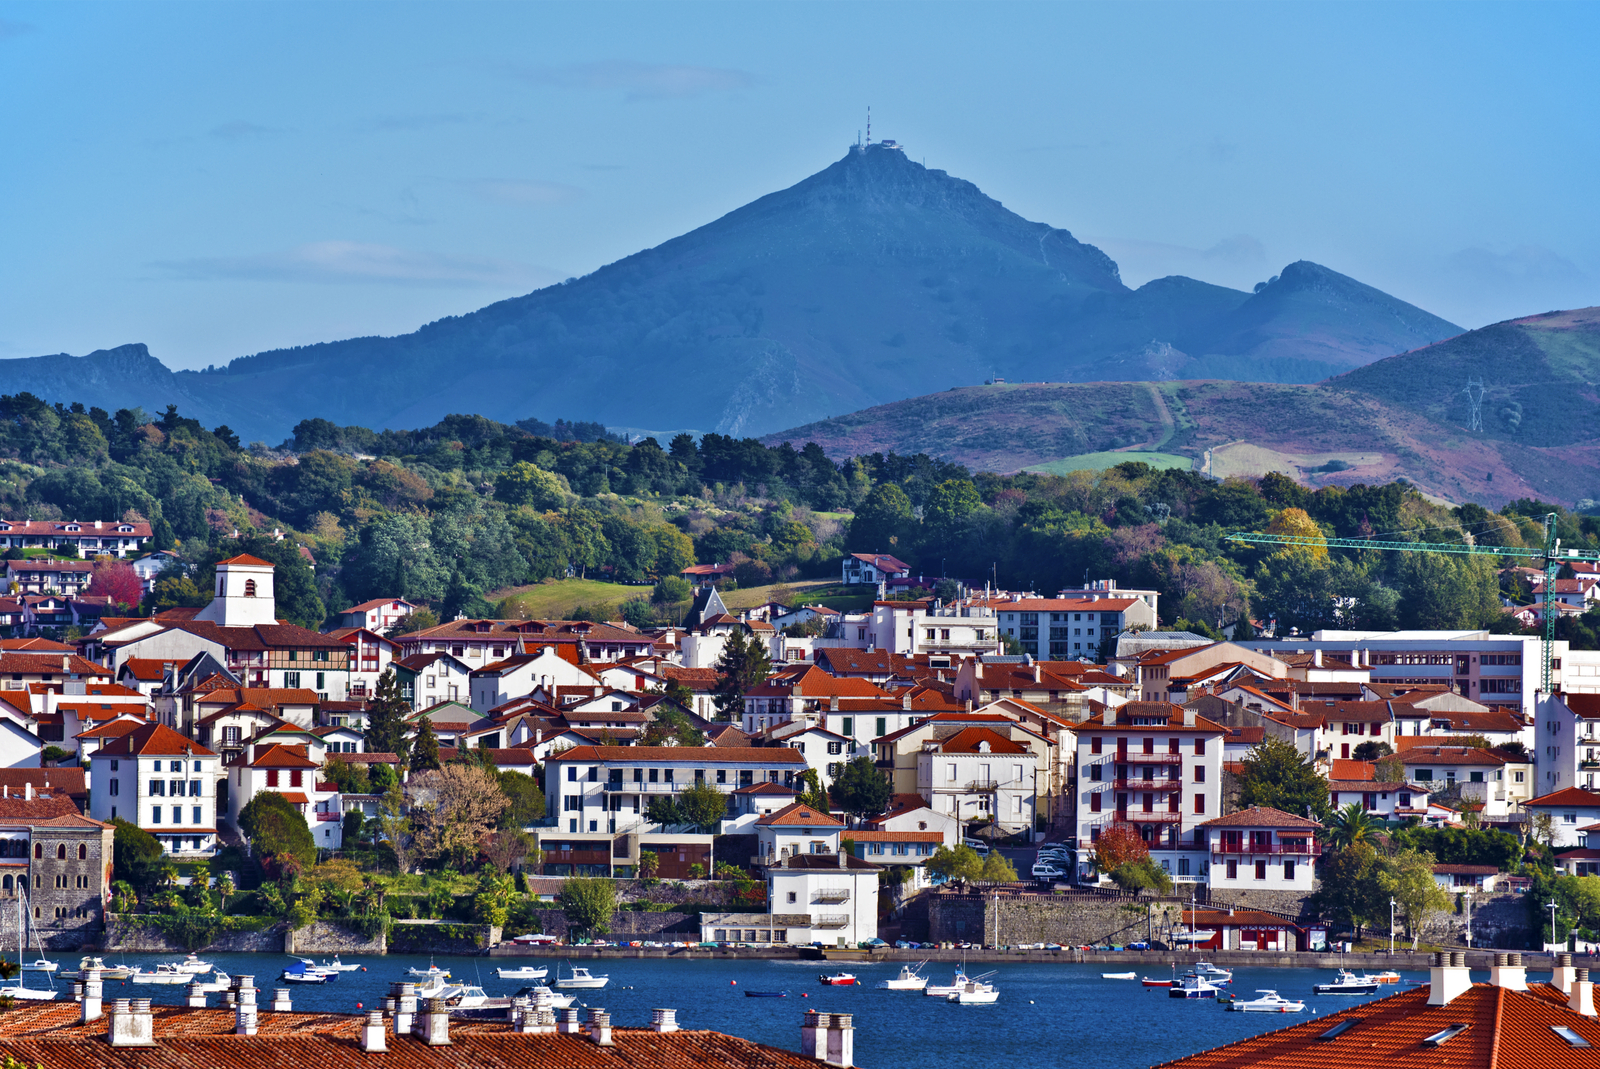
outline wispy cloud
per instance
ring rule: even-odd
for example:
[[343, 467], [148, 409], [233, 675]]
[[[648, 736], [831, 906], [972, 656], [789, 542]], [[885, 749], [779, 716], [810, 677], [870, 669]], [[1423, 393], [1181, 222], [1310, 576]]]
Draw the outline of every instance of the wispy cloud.
[[244, 120], [235, 120], [217, 126], [208, 131], [205, 136], [212, 139], [227, 141], [238, 141], [282, 132], [276, 129]]
[[514, 261], [403, 249], [388, 245], [332, 240], [304, 244], [286, 251], [234, 257], [199, 258], [159, 262], [153, 265], [175, 277], [198, 281], [235, 280], [328, 284], [333, 283], [395, 284], [412, 286], [511, 287], [535, 288], [560, 280], [558, 272]]
[[519, 68], [515, 73], [527, 82], [570, 88], [602, 90], [623, 90], [629, 100], [680, 98], [752, 88], [757, 81], [754, 75], [742, 70], [691, 65], [648, 63], [613, 60], [555, 67]]
[[29, 24], [8, 20], [0, 19], [0, 40], [5, 40], [21, 36], [36, 31], [36, 27]]
[[583, 197], [583, 191], [579, 188], [555, 182], [486, 179], [464, 183], [472, 194], [481, 199], [497, 203], [522, 206], [545, 206], [570, 202]]
[[472, 116], [458, 113], [440, 113], [434, 114], [394, 115], [373, 117], [356, 122], [353, 127], [357, 132], [371, 133], [404, 132], [432, 129], [444, 126], [462, 125], [472, 121]]

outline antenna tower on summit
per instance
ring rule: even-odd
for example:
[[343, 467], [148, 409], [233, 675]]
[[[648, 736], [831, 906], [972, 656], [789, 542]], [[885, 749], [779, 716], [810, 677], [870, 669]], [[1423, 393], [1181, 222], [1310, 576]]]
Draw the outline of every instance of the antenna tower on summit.
[[1463, 391], [1467, 396], [1469, 404], [1469, 430], [1483, 432], [1483, 427], [1481, 416], [1481, 404], [1485, 394], [1485, 389], [1482, 380], [1469, 378]]
[[870, 128], [870, 105], [867, 108], [866, 135], [865, 141], [867, 145], [871, 145]]

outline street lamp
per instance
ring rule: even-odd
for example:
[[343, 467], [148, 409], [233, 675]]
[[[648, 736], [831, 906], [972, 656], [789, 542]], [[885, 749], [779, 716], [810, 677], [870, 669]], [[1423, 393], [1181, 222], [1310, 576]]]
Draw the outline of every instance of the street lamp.
[[1389, 952], [1392, 956], [1394, 950], [1395, 913], [1397, 902], [1392, 896], [1389, 903], [1390, 907], [1389, 944]]
[[1547, 907], [1550, 911], [1551, 915], [1551, 930], [1550, 939], [1552, 947], [1556, 942], [1556, 918], [1557, 904], [1553, 899], [1547, 903]]
[[1472, 945], [1471, 914], [1472, 892], [1469, 888], [1464, 894], [1466, 916], [1466, 943], [1470, 951]]

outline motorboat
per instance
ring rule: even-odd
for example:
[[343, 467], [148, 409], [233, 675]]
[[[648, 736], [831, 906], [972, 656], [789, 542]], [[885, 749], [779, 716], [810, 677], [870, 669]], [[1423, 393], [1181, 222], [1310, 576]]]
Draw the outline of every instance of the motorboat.
[[1391, 971], [1384, 971], [1373, 974], [1366, 974], [1364, 978], [1376, 981], [1381, 984], [1398, 984], [1401, 979], [1399, 972]]
[[1118, 973], [1102, 973], [1102, 978], [1110, 980], [1132, 980], [1137, 978], [1137, 972], [1120, 972]]
[[500, 979], [513, 980], [534, 980], [547, 978], [549, 969], [545, 967], [522, 966], [514, 968], [498, 968], [497, 973]]
[[487, 1003], [488, 999], [484, 991], [480, 986], [472, 985], [457, 985], [445, 988], [443, 994], [429, 997], [440, 997], [451, 1003], [452, 1007], [466, 1009], [481, 1008]]
[[912, 965], [903, 965], [899, 975], [892, 979], [881, 980], [875, 984], [875, 989], [889, 990], [923, 991], [928, 983], [927, 978], [920, 975], [921, 970], [927, 963], [923, 961]]
[[300, 958], [295, 959], [305, 964], [309, 968], [319, 971], [340, 973], [364, 970], [364, 966], [357, 964], [344, 964], [337, 955], [332, 962], [324, 961], [319, 964], [310, 959]]
[[323, 984], [337, 979], [338, 973], [308, 966], [304, 961], [296, 961], [296, 963], [286, 968], [281, 975], [279, 980], [293, 984]]
[[783, 991], [774, 992], [768, 991], [757, 991], [746, 989], [742, 992], [745, 998], [788, 998], [788, 991]]
[[1194, 964], [1191, 973], [1213, 984], [1220, 985], [1230, 983], [1234, 977], [1232, 971], [1220, 968], [1207, 961], [1199, 961]]
[[1341, 968], [1334, 982], [1314, 985], [1314, 994], [1375, 994], [1380, 984], [1376, 979], [1357, 975]]
[[1142, 986], [1149, 988], [1170, 988], [1176, 984], [1176, 979], [1155, 979], [1146, 977], [1142, 979]]
[[[961, 986], [946, 998], [950, 1002], [965, 1005], [983, 1005], [996, 1003], [999, 991], [991, 984], [984, 982], [984, 977], [976, 977]], [[992, 972], [984, 976], [993, 976]]]
[[129, 978], [136, 968], [124, 965], [109, 966], [104, 963], [102, 958], [86, 956], [81, 959], [79, 968], [80, 972], [92, 969], [100, 971], [102, 980], [125, 980]]
[[553, 991], [545, 983], [521, 988], [515, 993], [516, 997], [527, 997], [538, 1002], [539, 998], [548, 998], [553, 1009], [569, 1008], [575, 1000], [576, 996]]
[[197, 975], [178, 969], [175, 963], [159, 963], [153, 970], [136, 969], [129, 978], [135, 985], [165, 985], [169, 986], [186, 985]]
[[1191, 946], [1211, 940], [1216, 933], [1209, 931], [1186, 931], [1180, 930], [1168, 933], [1167, 940], [1172, 943], [1180, 945]]
[[1261, 997], [1251, 1000], [1234, 999], [1226, 1004], [1226, 1010], [1237, 1012], [1264, 1012], [1287, 1013], [1301, 1012], [1305, 1010], [1305, 1002], [1284, 999], [1273, 989], [1256, 989]]
[[449, 969], [442, 969], [436, 966], [431, 957], [428, 969], [419, 969], [414, 967], [407, 970], [407, 974], [412, 977], [428, 979], [449, 977]]
[[202, 981], [198, 975], [194, 976], [191, 982], [191, 987], [198, 987], [199, 991], [209, 993], [215, 993], [229, 990], [233, 983], [232, 978], [219, 970], [214, 973], [215, 980], [208, 982]]
[[1223, 991], [1222, 987], [1198, 975], [1188, 973], [1168, 989], [1169, 997], [1186, 999], [1215, 998]]
[[204, 973], [214, 971], [214, 966], [210, 963], [201, 960], [195, 954], [190, 953], [180, 962], [170, 963], [175, 970], [184, 973]]
[[555, 987], [559, 989], [595, 989], [604, 988], [610, 980], [608, 976], [598, 976], [591, 974], [588, 969], [569, 965], [570, 971], [569, 975], [565, 977], [560, 976], [559, 969]]
[[30, 962], [24, 962], [21, 967], [22, 971], [29, 971], [51, 973], [56, 972], [59, 966], [57, 962], [50, 961], [43, 958]]
[[819, 976], [820, 982], [828, 986], [853, 986], [859, 983], [857, 977], [853, 974], [841, 972], [832, 975], [824, 974]]
[[924, 989], [924, 994], [929, 997], [946, 998], [969, 981], [963, 967], [956, 970], [953, 980], [948, 984], [937, 984], [929, 983]]

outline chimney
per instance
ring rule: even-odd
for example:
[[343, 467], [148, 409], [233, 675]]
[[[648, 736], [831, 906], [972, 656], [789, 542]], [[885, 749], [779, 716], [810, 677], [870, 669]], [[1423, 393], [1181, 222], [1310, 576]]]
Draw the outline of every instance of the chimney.
[[1323, 651], [1319, 648], [1313, 651], [1313, 667], [1318, 668], [1323, 668]]
[[1491, 984], [1513, 990], [1527, 991], [1526, 970], [1520, 953], [1496, 953], [1495, 962], [1491, 970]]
[[590, 1037], [596, 1045], [604, 1047], [613, 1046], [610, 1015], [602, 1008], [590, 1008], [588, 1026]]
[[853, 1033], [852, 1014], [834, 1014], [833, 1025], [827, 1032], [827, 1064], [844, 1069], [850, 1069], [853, 1065]]
[[1470, 970], [1465, 966], [1465, 955], [1461, 952], [1436, 952], [1434, 965], [1430, 970], [1430, 990], [1427, 1006], [1445, 1006], [1458, 996], [1471, 988]]
[[828, 1053], [828, 1040], [832, 1022], [832, 1014], [808, 1009], [803, 1020], [800, 1055], [819, 1061], [826, 1061]]
[[256, 989], [253, 984], [253, 976], [239, 976], [238, 981], [235, 1035], [253, 1035], [257, 1033], [258, 1009], [256, 1002]]
[[1560, 990], [1564, 994], [1570, 994], [1574, 980], [1574, 970], [1572, 964], [1572, 953], [1560, 952], [1555, 955], [1555, 964], [1552, 975], [1551, 984]]
[[837, 694], [830, 696], [829, 708], [830, 712], [838, 712], [840, 707], [839, 696]]
[[430, 997], [425, 1000], [425, 1007], [420, 1017], [421, 1031], [427, 1046], [437, 1046], [450, 1045], [448, 1005], [444, 999]]
[[1589, 979], [1589, 970], [1585, 968], [1575, 969], [1575, 977], [1566, 1007], [1573, 1012], [1588, 1017], [1596, 1016], [1593, 992], [1593, 985]]
[[1033, 665], [1032, 675], [1035, 683], [1042, 683], [1042, 668], [1036, 661]]
[[366, 1052], [383, 1052], [387, 1050], [386, 1042], [387, 1034], [382, 1011], [372, 1011], [367, 1014], [360, 1040], [360, 1049]]
[[62, 654], [62, 674], [70, 674], [71, 668], [70, 655], [66, 654]]
[[292, 1012], [293, 1006], [289, 989], [279, 988], [274, 990], [274, 995], [271, 1005], [271, 1010], [275, 1012]]
[[150, 999], [117, 999], [108, 1017], [107, 1041], [112, 1047], [154, 1046], [153, 1035], [153, 1019]]
[[100, 968], [84, 969], [80, 974], [83, 990], [80, 1021], [85, 1024], [103, 1016], [103, 982]]
[[911, 694], [908, 688], [907, 693], [902, 698], [902, 709], [905, 711], [911, 711], [913, 707]]
[[411, 1032], [417, 1007], [416, 985], [411, 983], [397, 982], [391, 984], [391, 996], [395, 1004], [394, 1015], [394, 1031], [397, 1036], [407, 1034]]
[[675, 1017], [676, 1009], [666, 1008], [657, 1008], [652, 1010], [652, 1020], [650, 1026], [650, 1030], [660, 1033], [669, 1033], [679, 1030]]
[[31, 780], [24, 783], [24, 799], [30, 801], [33, 799], [34, 795]]
[[558, 1011], [557, 1031], [561, 1034], [575, 1034], [583, 1030], [580, 1020], [580, 1010], [569, 1007]]
[[200, 977], [196, 974], [186, 987], [186, 996], [185, 1005], [190, 1008], [206, 1008], [208, 1004], [207, 995]]

